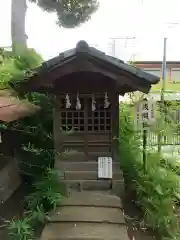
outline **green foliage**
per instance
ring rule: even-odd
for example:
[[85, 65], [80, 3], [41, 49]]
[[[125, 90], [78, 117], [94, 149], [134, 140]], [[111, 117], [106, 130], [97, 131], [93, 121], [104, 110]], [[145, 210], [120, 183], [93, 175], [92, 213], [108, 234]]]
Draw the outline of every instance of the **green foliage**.
[[33, 49], [26, 49], [22, 51], [21, 51], [19, 55], [15, 56], [7, 56], [2, 54], [1, 56], [3, 56], [3, 61], [0, 65], [0, 89], [2, 89], [11, 88], [11, 84], [17, 82], [22, 81], [23, 82], [28, 72], [29, 75], [29, 69], [33, 69], [37, 67], [42, 63], [42, 59], [40, 55], [36, 53]]
[[2, 47], [0, 47], [0, 63], [3, 63], [4, 59], [5, 59], [11, 56], [12, 52], [11, 54], [11, 51], [9, 51]]
[[10, 236], [12, 240], [29, 240], [34, 239], [34, 231], [39, 223], [44, 224], [48, 219], [47, 213], [50, 209], [54, 208], [62, 202], [63, 198], [62, 191], [59, 179], [59, 175], [57, 171], [50, 169], [46, 169], [43, 176], [37, 181], [33, 184], [32, 192], [25, 198], [26, 207], [27, 211], [24, 214], [24, 218], [20, 220], [18, 219], [13, 219], [10, 223], [8, 228], [9, 232], [9, 236]]
[[25, 215], [29, 220], [30, 225], [34, 227], [34, 228], [36, 227], [38, 223], [40, 223], [44, 224], [46, 222], [47, 216], [45, 212], [44, 211], [43, 205], [38, 205], [33, 209], [28, 210], [30, 211], [25, 212]]
[[97, 10], [99, 5], [97, 1], [98, 0], [55, 0], [51, 1], [47, 0], [30, 0], [31, 2], [36, 3], [39, 7], [48, 12], [55, 12], [57, 15], [58, 19], [57, 24], [60, 26], [67, 28], [71, 28], [79, 26], [80, 24], [85, 22], [89, 20], [92, 14]]
[[136, 192], [136, 203], [142, 211], [143, 215], [143, 221], [146, 227], [148, 227], [156, 231], [159, 235], [165, 239], [178, 239], [180, 231], [180, 227], [179, 220], [177, 216], [177, 202], [179, 202], [180, 190], [179, 177], [177, 174], [179, 171], [179, 166], [176, 167], [170, 160], [162, 158], [162, 154], [147, 152], [147, 157], [146, 174], [144, 174], [140, 140], [138, 134], [134, 131], [133, 120], [131, 117], [131, 107], [123, 106], [122, 104], [120, 114], [120, 146], [121, 162], [121, 167], [124, 173], [125, 179], [125, 183], [130, 188]]
[[5, 59], [3, 64], [1, 65], [0, 66], [0, 89], [5, 89], [10, 87], [9, 82], [10, 84], [10, 79], [14, 76], [20, 75], [22, 72], [21, 70], [17, 68], [15, 62], [16, 60], [12, 58], [13, 59]]
[[8, 228], [9, 232], [10, 239], [13, 240], [30, 240], [34, 239], [33, 236], [33, 231], [30, 224], [29, 223], [29, 219], [27, 218], [25, 218], [21, 220], [20, 219], [12, 220]]
[[[41, 107], [41, 111], [30, 117], [26, 117], [18, 121], [6, 124], [4, 123], [0, 125], [1, 131], [12, 131], [17, 134], [17, 143], [18, 141], [16, 152], [19, 152], [19, 165], [20, 171], [23, 175], [23, 179], [28, 182], [27, 186], [31, 193], [26, 198], [26, 211], [23, 219], [13, 219], [9, 225], [9, 235], [12, 240], [20, 240], [33, 239], [34, 235], [34, 229], [36, 229], [38, 223], [44, 223], [48, 219], [46, 214], [51, 208], [56, 208], [57, 204], [60, 204], [63, 198], [63, 194], [61, 186], [59, 173], [52, 169], [54, 165], [54, 149], [52, 136], [53, 126], [53, 106], [54, 96], [47, 93], [43, 94], [35, 93], [29, 93], [24, 97], [31, 102]], [[25, 81], [26, 77], [32, 74], [31, 70], [39, 66], [42, 60], [41, 57], [32, 50], [22, 50], [18, 56], [8, 56], [3, 55], [3, 61], [0, 68], [1, 89], [7, 88], [10, 89], [12, 85], [14, 86]]]
[[60, 177], [58, 171], [54, 170], [53, 170], [49, 168], [44, 173], [41, 179], [33, 184], [33, 192], [29, 195], [27, 196], [26, 200], [28, 209], [32, 210], [37, 209], [37, 206], [43, 206], [44, 211], [46, 212], [53, 208], [54, 210], [58, 204], [60, 204], [63, 199], [61, 186], [60, 181]]
[[[56, 171], [52, 170], [54, 163], [54, 153], [52, 136], [53, 126], [53, 102], [54, 96], [49, 94], [29, 93], [24, 97], [29, 101], [40, 106], [42, 110], [30, 117], [26, 117], [18, 121], [6, 124], [5, 123], [0, 125], [1, 131], [12, 131], [17, 134], [17, 148], [16, 150], [19, 154], [19, 164], [20, 172], [23, 173], [23, 178], [28, 183], [27, 186], [31, 191], [26, 200], [27, 210], [24, 215], [24, 219], [13, 219], [8, 228], [9, 230], [9, 234], [12, 240], [28, 240], [33, 239], [34, 231], [38, 222], [44, 223], [47, 218], [46, 213], [62, 201], [62, 194], [59, 175]], [[42, 60], [41, 57], [32, 50], [24, 50], [17, 56], [3, 56], [3, 61], [0, 67], [0, 77], [1, 89], [7, 88], [10, 89], [13, 83], [13, 86], [22, 82], [32, 73], [31, 70], [39, 66]]]
[[127, 63], [130, 65], [136, 67], [136, 62], [131, 60]]
[[134, 133], [133, 120], [131, 112], [132, 112], [131, 108], [129, 105], [128, 107], [122, 104], [121, 105], [120, 110], [121, 108], [120, 115], [119, 123], [120, 129], [120, 139], [119, 150], [120, 156], [124, 156], [121, 162], [121, 166], [124, 171], [124, 177], [125, 181], [127, 184], [132, 183], [132, 179], [133, 181], [137, 176], [138, 172], [137, 165], [136, 167], [137, 162], [134, 162], [134, 158], [136, 155], [138, 160], [139, 159], [141, 154], [141, 151], [139, 151], [140, 147], [140, 143], [139, 139], [140, 139], [138, 135]]
[[40, 55], [36, 53], [34, 49], [26, 49], [22, 51], [21, 51], [19, 55], [15, 57], [16, 61], [15, 63], [17, 68], [23, 71], [24, 71], [36, 68], [37, 67], [41, 65], [39, 64], [41, 64], [43, 60], [41, 56]]
[[[30, 142], [26, 147], [23, 143], [22, 146], [22, 150], [24, 150], [21, 156], [20, 163], [19, 165], [22, 173], [23, 173], [26, 175], [32, 176], [32, 177], [35, 181], [38, 177], [43, 175], [47, 168], [52, 168], [54, 165], [54, 153], [53, 149], [50, 149], [38, 148], [32, 145], [30, 147]], [[43, 141], [42, 141], [38, 143], [40, 144], [38, 145], [43, 144]], [[25, 141], [26, 139], [26, 134], [25, 136]], [[32, 140], [34, 139], [33, 137]]]
[[179, 186], [179, 177], [166, 165], [162, 166], [161, 161], [161, 156], [158, 154], [148, 154], [147, 161], [147, 173], [145, 176], [141, 170], [136, 181], [137, 202], [145, 214], [144, 215], [144, 221], [146, 222], [147, 226], [152, 228], [153, 230], [157, 230], [161, 236], [172, 236], [176, 234], [177, 230], [179, 230], [179, 221], [176, 215], [176, 201], [179, 196], [180, 191]]
[[[34, 115], [9, 124], [1, 124], [0, 129], [4, 131], [6, 129], [17, 133], [18, 139], [19, 144], [21, 149], [20, 159], [20, 165], [21, 171], [31, 175], [31, 174], [36, 175], [43, 173], [44, 169], [53, 165], [53, 147], [52, 136], [53, 122], [52, 118], [53, 108], [53, 96], [48, 94], [28, 93], [25, 97], [26, 99], [35, 104], [40, 106], [43, 109]], [[12, 85], [13, 87], [25, 81], [26, 77], [32, 73], [31, 69], [37, 68], [42, 62], [42, 58], [32, 49], [24, 49], [18, 53], [20, 55], [12, 56], [7, 56], [2, 53], [3, 57], [3, 61], [0, 67], [0, 89], [10, 89]], [[41, 155], [36, 152], [33, 152], [28, 148], [29, 144], [40, 151]], [[33, 168], [32, 165], [38, 165]], [[43, 170], [41, 169], [43, 165], [44, 166]], [[41, 168], [38, 168], [39, 165]]]

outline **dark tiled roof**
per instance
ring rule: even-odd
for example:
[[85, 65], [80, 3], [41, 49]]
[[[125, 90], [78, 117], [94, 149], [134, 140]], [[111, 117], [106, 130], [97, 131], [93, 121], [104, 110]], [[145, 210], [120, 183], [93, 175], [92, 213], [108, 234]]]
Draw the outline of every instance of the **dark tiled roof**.
[[79, 52], [83, 52], [89, 55], [94, 58], [95, 58], [115, 67], [120, 70], [122, 70], [131, 74], [138, 78], [143, 80], [146, 81], [151, 84], [155, 84], [159, 82], [160, 78], [156, 76], [149, 73], [144, 72], [143, 70], [139, 69], [134, 66], [130, 65], [119, 59], [105, 54], [105, 53], [98, 50], [96, 48], [90, 47], [88, 45], [85, 41], [81, 41], [77, 43], [76, 48], [69, 50], [59, 54], [60, 55], [47, 61], [43, 63], [41, 67], [37, 70], [37, 74], [39, 74], [42, 72], [47, 71], [51, 71], [52, 69], [57, 67], [62, 64], [69, 59], [73, 58], [74, 56], [75, 58], [78, 53]]
[[[24, 81], [19, 81], [19, 84], [15, 81], [11, 84], [13, 88], [20, 93], [39, 90], [44, 86], [48, 87], [53, 85], [53, 83], [63, 75], [63, 68], [68, 64], [73, 65], [73, 61], [78, 61], [79, 67], [86, 70], [86, 60], [96, 65], [97, 64], [102, 66], [102, 70], [98, 69], [103, 73], [104, 69], [106, 71], [105, 75], [112, 75], [117, 85], [117, 91], [122, 95], [127, 92], [136, 91], [141, 91], [148, 94], [152, 84], [157, 84], [161, 79], [157, 76], [153, 75], [133, 66], [128, 64], [121, 60], [111, 56], [107, 55], [103, 52], [91, 47], [84, 41], [77, 42], [76, 48], [61, 53], [57, 56], [45, 62], [39, 67], [30, 71], [30, 76], [25, 77]], [[71, 73], [70, 67], [69, 70], [65, 71], [64, 75]], [[78, 72], [78, 66], [76, 70]], [[62, 75], [60, 74], [62, 70]]]

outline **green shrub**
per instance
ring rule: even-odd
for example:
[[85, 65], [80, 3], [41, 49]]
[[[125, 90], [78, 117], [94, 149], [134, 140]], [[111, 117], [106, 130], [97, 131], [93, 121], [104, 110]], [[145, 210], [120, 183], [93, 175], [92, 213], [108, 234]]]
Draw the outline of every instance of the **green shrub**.
[[125, 182], [130, 188], [136, 192], [136, 203], [140, 208], [144, 216], [143, 221], [146, 226], [156, 231], [159, 235], [165, 239], [179, 239], [179, 220], [176, 214], [177, 212], [177, 200], [179, 200], [180, 192], [179, 176], [177, 174], [180, 168], [174, 164], [161, 156], [161, 154], [155, 153], [147, 152], [146, 174], [144, 174], [142, 156], [140, 144], [141, 142], [139, 137], [134, 130], [133, 124], [133, 120], [131, 116], [131, 109], [123, 105], [120, 111], [120, 153], [121, 167], [124, 173]]
[[29, 240], [33, 239], [34, 232], [33, 231], [28, 218], [25, 218], [21, 220], [20, 219], [16, 219], [11, 221], [8, 228], [9, 232], [10, 239], [13, 240]]
[[[140, 145], [140, 139], [138, 135], [139, 134], [135, 134], [133, 126], [133, 120], [131, 112], [131, 107], [121, 104], [120, 111], [120, 118], [119, 120], [120, 132], [119, 149], [120, 159], [121, 168], [123, 169], [125, 184], [127, 186], [133, 183], [133, 179], [134, 181], [137, 177], [138, 173], [138, 168], [141, 168], [141, 164], [140, 162], [138, 167], [137, 165], [139, 160], [141, 156]], [[136, 156], [136, 160], [135, 162], [135, 158]]]
[[44, 173], [44, 174], [40, 180], [34, 183], [32, 192], [26, 197], [25, 201], [27, 210], [24, 214], [24, 218], [22, 220], [14, 219], [10, 224], [8, 228], [9, 232], [9, 236], [10, 236], [12, 240], [29, 240], [34, 239], [34, 231], [39, 223], [44, 224], [48, 219], [47, 212], [53, 208], [60, 204], [63, 198], [62, 191], [59, 179], [59, 175], [58, 172], [52, 169], [48, 168]]
[[45, 224], [46, 220], [47, 220], [47, 216], [42, 205], [40, 206], [36, 206], [36, 208], [34, 209], [28, 210], [30, 211], [25, 212], [25, 216], [29, 219], [30, 225], [34, 228], [36, 228], [37, 224], [40, 223]]
[[160, 157], [158, 154], [148, 154], [147, 159], [147, 172], [145, 176], [141, 170], [136, 181], [137, 204], [140, 206], [144, 213], [144, 220], [147, 226], [157, 231], [162, 236], [172, 236], [176, 233], [179, 228], [179, 222], [176, 216], [176, 199], [180, 192], [179, 183], [179, 178], [170, 168], [161, 166]]
[[55, 209], [58, 204], [60, 204], [63, 198], [62, 190], [61, 185], [59, 180], [60, 178], [58, 171], [48, 168], [43, 175], [40, 180], [34, 183], [33, 186], [33, 192], [26, 197], [26, 201], [28, 209], [33, 210], [37, 209], [37, 206], [42, 206], [45, 212], [46, 212], [53, 208]]
[[[44, 223], [47, 217], [45, 213], [62, 201], [62, 192], [60, 185], [58, 173], [52, 169], [54, 165], [54, 151], [52, 134], [53, 130], [53, 105], [54, 95], [47, 93], [28, 93], [24, 96], [20, 94], [19, 98], [23, 98], [39, 106], [42, 109], [35, 114], [13, 122], [14, 123], [1, 124], [0, 128], [15, 132], [18, 140], [16, 152], [18, 153], [19, 167], [29, 191], [33, 182], [33, 188], [26, 199], [27, 208], [23, 219], [14, 219], [9, 226], [9, 234], [12, 240], [21, 240], [32, 239], [34, 230], [38, 222]], [[0, 89], [12, 89], [17, 90], [26, 79], [34, 73], [32, 69], [36, 68], [42, 64], [42, 58], [32, 49], [25, 49], [15, 56], [5, 56], [1, 50], [0, 55], [4, 55], [1, 57], [0, 72]], [[17, 92], [13, 91], [14, 96], [18, 96]]]

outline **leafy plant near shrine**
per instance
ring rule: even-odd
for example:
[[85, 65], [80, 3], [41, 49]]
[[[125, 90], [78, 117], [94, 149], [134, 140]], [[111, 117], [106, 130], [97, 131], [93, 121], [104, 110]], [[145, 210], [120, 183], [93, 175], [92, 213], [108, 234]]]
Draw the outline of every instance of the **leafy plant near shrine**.
[[[34, 230], [39, 222], [44, 223], [47, 219], [46, 213], [52, 208], [55, 208], [57, 204], [60, 204], [63, 198], [63, 190], [60, 183], [59, 173], [52, 169], [54, 162], [53, 163], [54, 155], [52, 135], [53, 123], [52, 117], [53, 109], [53, 95], [33, 93], [31, 94], [26, 94], [25, 98], [37, 105], [41, 106], [41, 110], [34, 115], [9, 124], [0, 123], [0, 131], [4, 131], [8, 130], [16, 133], [18, 137], [19, 147], [20, 148], [16, 149], [19, 153], [19, 163], [20, 171], [22, 174], [30, 193], [26, 198], [25, 205], [27, 210], [24, 214], [24, 219], [13, 219], [8, 228], [9, 230], [9, 234], [12, 240], [20, 240], [33, 239], [34, 235]], [[13, 84], [19, 84], [19, 81], [24, 81], [27, 75], [32, 73], [28, 70], [40, 66], [42, 58], [32, 50], [23, 51], [19, 56], [6, 56], [4, 53], [2, 58], [3, 62], [0, 66], [0, 89], [8, 89], [8, 91], [12, 91], [15, 96], [16, 94], [11, 87], [13, 78]]]
[[32, 240], [33, 238], [33, 231], [29, 223], [29, 219], [27, 218], [25, 218], [21, 220], [20, 219], [14, 220], [13, 219], [8, 228], [10, 237], [11, 240]]
[[27, 240], [34, 239], [34, 233], [39, 223], [44, 224], [48, 219], [47, 212], [51, 209], [56, 207], [56, 205], [59, 205], [63, 199], [61, 192], [58, 173], [56, 171], [51, 169], [47, 169], [42, 178], [38, 181], [33, 184], [33, 189], [32, 193], [28, 195], [25, 199], [26, 207], [27, 211], [24, 214], [24, 219], [13, 219], [10, 223], [8, 228], [9, 230], [9, 234], [12, 240]]
[[141, 225], [146, 228], [150, 228], [156, 231], [162, 239], [179, 239], [180, 227], [179, 217], [177, 216], [178, 208], [177, 203], [180, 199], [179, 177], [177, 174], [179, 171], [179, 167], [177, 167], [171, 162], [158, 153], [147, 152], [147, 166], [146, 173], [144, 175], [141, 148], [140, 137], [134, 129], [134, 124], [132, 116], [130, 113], [132, 111], [131, 107], [125, 105], [121, 105], [120, 116], [120, 153], [123, 158], [121, 156], [121, 168], [123, 169], [126, 188], [135, 191], [136, 203], [141, 209], [142, 215]]
[[46, 212], [53, 208], [54, 210], [56, 207], [56, 205], [61, 203], [63, 197], [62, 196], [60, 193], [60, 184], [59, 180], [60, 178], [59, 173], [55, 170], [50, 169], [46, 169], [46, 170], [41, 179], [32, 185], [34, 190], [31, 194], [27, 196], [26, 200], [27, 206], [27, 208], [31, 210], [31, 211], [37, 209], [37, 206], [42, 206], [44, 210], [44, 212]]
[[0, 69], [0, 80], [1, 78], [0, 85], [0, 89], [9, 89], [11, 88], [10, 83], [11, 83], [11, 79], [14, 79], [14, 81], [18, 82], [18, 80], [23, 78], [29, 73], [29, 69], [32, 69], [40, 65], [42, 61], [42, 59], [40, 55], [36, 53], [33, 49], [27, 49], [23, 51], [21, 51], [21, 55], [17, 56], [12, 56], [14, 55], [7, 54], [5, 50], [1, 49], [0, 54], [1, 58]]
[[[37, 105], [39, 105], [43, 109], [34, 115], [12, 123], [10, 124], [4, 124], [4, 123], [0, 125], [0, 130], [7, 129], [17, 133], [19, 137], [20, 147], [24, 157], [21, 162], [25, 163], [19, 166], [24, 167], [27, 162], [25, 171], [30, 169], [36, 161], [36, 165], [43, 166], [37, 161], [41, 161], [45, 162], [44, 167], [49, 166], [52, 159], [53, 152], [52, 135], [52, 127], [53, 97], [52, 95], [44, 94], [33, 93], [31, 94], [26, 94], [25, 98]], [[23, 50], [19, 56], [3, 56], [3, 62], [0, 66], [0, 89], [6, 89], [14, 95], [18, 96], [11, 87], [13, 82], [13, 85], [19, 84], [19, 82], [24, 81], [27, 75], [31, 74], [30, 69], [37, 67], [42, 63], [42, 59], [34, 50], [29, 49]], [[42, 118], [44, 121], [42, 122]]]

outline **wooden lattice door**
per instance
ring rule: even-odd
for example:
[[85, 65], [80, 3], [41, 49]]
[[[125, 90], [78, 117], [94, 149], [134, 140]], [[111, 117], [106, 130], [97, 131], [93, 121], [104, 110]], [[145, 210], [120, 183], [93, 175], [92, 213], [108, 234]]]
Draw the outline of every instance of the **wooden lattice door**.
[[111, 106], [107, 107], [109, 108], [104, 108], [104, 96], [98, 96], [100, 97], [96, 97], [96, 108], [93, 112], [92, 109], [92, 102], [91, 98], [88, 98], [86, 103], [87, 123], [87, 142], [88, 154], [90, 157], [93, 152], [97, 156], [107, 156], [112, 153], [111, 152], [111, 140], [112, 136], [111, 111]]
[[107, 108], [108, 109], [104, 108], [104, 98], [99, 96], [96, 100], [96, 107], [95, 111], [92, 111], [92, 97], [87, 95], [79, 98], [81, 103], [81, 109], [77, 110], [76, 107], [76, 96], [70, 96], [71, 103], [71, 107], [67, 110], [64, 99], [61, 99], [60, 116], [60, 127], [64, 132], [68, 132], [67, 134], [65, 133], [62, 140], [63, 149], [75, 150], [80, 153], [83, 153], [86, 160], [90, 159], [94, 156], [104, 156], [111, 154], [111, 132], [112, 128], [111, 119], [111, 107]]
[[77, 153], [81, 153], [84, 157], [85, 155], [85, 148], [86, 150], [85, 143], [86, 145], [85, 136], [85, 103], [84, 98], [80, 98], [81, 105], [81, 109], [77, 110], [76, 107], [76, 96], [74, 95], [69, 95], [71, 104], [70, 108], [66, 109], [66, 102], [64, 98], [64, 97], [60, 99], [60, 110], [59, 108], [60, 114], [60, 128], [61, 132], [60, 135], [61, 135], [59, 143], [62, 146], [61, 149], [63, 151], [69, 152], [70, 156], [72, 151], [72, 153], [75, 153], [71, 156], [67, 157], [71, 159], [74, 158], [74, 155], [77, 156]]

